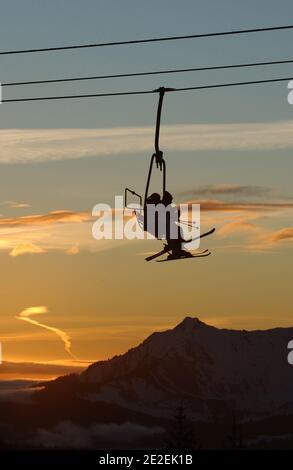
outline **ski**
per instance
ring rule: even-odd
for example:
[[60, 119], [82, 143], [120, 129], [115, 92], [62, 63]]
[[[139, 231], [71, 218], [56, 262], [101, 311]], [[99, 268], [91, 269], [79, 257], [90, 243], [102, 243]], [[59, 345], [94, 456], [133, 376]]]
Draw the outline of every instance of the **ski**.
[[170, 252], [170, 248], [167, 248], [167, 245], [164, 249], [159, 252], [149, 256], [146, 258], [145, 259], [146, 261], [150, 261], [168, 252], [169, 250]]
[[[159, 252], [149, 256], [146, 258], [145, 259], [146, 261], [150, 261], [156, 258], [161, 256], [167, 252], [171, 251], [167, 244], [162, 251]], [[212, 229], [207, 232], [206, 232], [202, 234], [198, 237], [194, 239], [194, 240], [205, 237], [213, 233], [214, 233], [215, 229], [216, 228], [212, 228]]]
[[210, 255], [211, 255], [211, 251], [210, 253], [207, 249], [208, 252], [203, 252], [197, 255], [192, 255], [189, 257], [185, 257], [171, 258], [167, 258], [163, 260], [158, 260], [155, 262], [164, 262], [178, 260], [190, 259], [193, 258], [206, 257]]

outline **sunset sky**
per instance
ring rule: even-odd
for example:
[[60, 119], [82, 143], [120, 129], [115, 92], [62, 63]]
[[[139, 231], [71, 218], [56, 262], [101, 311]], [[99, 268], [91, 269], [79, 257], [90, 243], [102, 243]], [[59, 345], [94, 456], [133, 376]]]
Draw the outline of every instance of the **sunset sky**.
[[[275, 84], [170, 94], [166, 96], [163, 112], [162, 146], [167, 164], [167, 186], [177, 202], [192, 201], [201, 203], [201, 223], [204, 230], [216, 226], [216, 233], [201, 243], [202, 249], [209, 248], [213, 255], [205, 259], [158, 264], [144, 262], [145, 254], [162, 248], [157, 241], [96, 241], [92, 236], [92, 209], [99, 201], [113, 205], [115, 195], [123, 194], [125, 185], [143, 193], [153, 142], [157, 95], [11, 104], [0, 105], [0, 259], [1, 263], [0, 332], [4, 361], [73, 363], [108, 358], [137, 344], [153, 331], [172, 327], [189, 314], [218, 327], [246, 329], [292, 326], [293, 162], [293, 106], [287, 103], [287, 82]], [[292, 1], [183, 1], [161, 0], [116, 2], [112, 0], [86, 1], [66, 0], [46, 2], [12, 0], [1, 2], [0, 27], [0, 50], [40, 47], [197, 33], [288, 24], [293, 16]], [[94, 49], [45, 54], [0, 56], [0, 82], [7, 82], [102, 74], [120, 73], [287, 59], [292, 58], [293, 30], [279, 32], [123, 47]], [[3, 98], [115, 91], [149, 90], [162, 86], [174, 87], [293, 76], [293, 65], [277, 66], [124, 79], [48, 86], [3, 88]]]

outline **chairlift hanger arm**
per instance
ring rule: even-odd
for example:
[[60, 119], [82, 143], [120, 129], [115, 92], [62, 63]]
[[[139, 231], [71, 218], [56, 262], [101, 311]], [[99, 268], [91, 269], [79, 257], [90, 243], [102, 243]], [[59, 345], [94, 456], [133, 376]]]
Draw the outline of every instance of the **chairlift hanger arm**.
[[153, 167], [155, 161], [156, 163], [156, 167], [163, 171], [163, 194], [166, 188], [166, 167], [165, 162], [163, 158], [163, 153], [160, 149], [159, 141], [160, 135], [160, 129], [162, 108], [165, 92], [175, 90], [172, 88], [161, 87], [153, 91], [159, 93], [159, 100], [158, 104], [156, 120], [155, 143], [155, 151], [151, 158], [146, 187], [145, 194], [144, 202], [144, 206], [146, 206], [146, 202], [148, 195], [149, 188]]
[[159, 94], [159, 100], [158, 104], [156, 122], [155, 143], [155, 148], [156, 160], [157, 168], [159, 165], [161, 170], [161, 161], [163, 157], [163, 153], [160, 149], [159, 143], [160, 133], [161, 117], [163, 101], [165, 93], [166, 92], [174, 90], [171, 88], [160, 87], [160, 88], [156, 90]]

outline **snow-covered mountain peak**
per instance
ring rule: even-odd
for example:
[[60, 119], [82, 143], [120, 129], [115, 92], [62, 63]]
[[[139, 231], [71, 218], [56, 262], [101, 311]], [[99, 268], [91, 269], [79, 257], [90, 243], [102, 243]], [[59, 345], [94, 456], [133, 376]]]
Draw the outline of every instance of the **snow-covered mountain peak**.
[[182, 329], [193, 330], [197, 328], [203, 327], [208, 328], [212, 328], [197, 317], [193, 317], [187, 316], [176, 326], [176, 329]]

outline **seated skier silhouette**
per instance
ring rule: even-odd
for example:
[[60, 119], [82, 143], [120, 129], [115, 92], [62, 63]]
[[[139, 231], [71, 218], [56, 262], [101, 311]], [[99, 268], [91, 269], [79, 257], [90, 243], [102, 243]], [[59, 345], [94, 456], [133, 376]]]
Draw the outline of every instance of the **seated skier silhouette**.
[[147, 198], [146, 203], [147, 204], [152, 204], [156, 205], [160, 203], [161, 202], [161, 198], [159, 194], [157, 193], [153, 193]]
[[[163, 204], [167, 208], [166, 215], [164, 234], [164, 238], [167, 242], [165, 246], [166, 251], [172, 252], [168, 255], [167, 259], [189, 258], [193, 256], [189, 251], [182, 249], [182, 243], [190, 242], [192, 240], [186, 240], [182, 237], [179, 223], [180, 219], [180, 210], [174, 205], [172, 205], [173, 197], [171, 193], [167, 191], [164, 191], [162, 199], [158, 193], [153, 193], [146, 199], [146, 211], [148, 205], [156, 205]], [[158, 239], [162, 239], [159, 235], [159, 228], [158, 213], [155, 213], [154, 229], [148, 227], [148, 231], [154, 235]]]
[[192, 257], [191, 253], [181, 248], [183, 243], [188, 241], [182, 237], [179, 223], [180, 219], [180, 210], [176, 206], [172, 205], [173, 197], [171, 193], [167, 191], [164, 192], [161, 203], [166, 207], [170, 206], [170, 210], [166, 214], [166, 232], [167, 248], [170, 248], [171, 254], [168, 255], [168, 259], [172, 259]]

